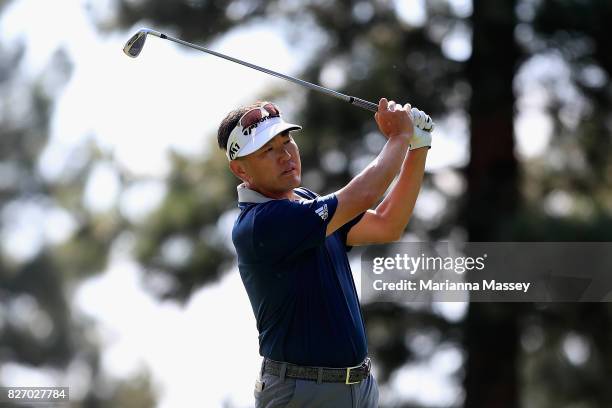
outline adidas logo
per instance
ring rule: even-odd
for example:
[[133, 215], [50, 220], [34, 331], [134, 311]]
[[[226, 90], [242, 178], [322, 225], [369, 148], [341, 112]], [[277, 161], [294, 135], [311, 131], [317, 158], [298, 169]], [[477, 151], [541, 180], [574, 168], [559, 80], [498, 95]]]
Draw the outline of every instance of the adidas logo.
[[325, 204], [321, 207], [320, 207], [314, 211], [322, 218], [322, 220], [326, 220], [328, 217], [328, 211], [327, 204]]

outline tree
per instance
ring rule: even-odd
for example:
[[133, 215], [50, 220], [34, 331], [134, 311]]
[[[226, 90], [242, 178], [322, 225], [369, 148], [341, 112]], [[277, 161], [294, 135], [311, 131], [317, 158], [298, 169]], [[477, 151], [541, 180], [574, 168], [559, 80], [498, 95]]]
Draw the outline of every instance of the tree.
[[[472, 18], [473, 46], [472, 56], [468, 65], [468, 73], [472, 90], [470, 105], [471, 131], [470, 147], [471, 155], [466, 171], [467, 185], [467, 196], [463, 214], [470, 241], [479, 242], [513, 240], [510, 227], [520, 205], [518, 164], [514, 152], [513, 110], [514, 100], [512, 85], [519, 60], [519, 53], [514, 41], [516, 18], [514, 13], [515, 1], [497, 3], [475, 0]], [[466, 394], [465, 407], [515, 407], [519, 405], [518, 369], [519, 341], [518, 318], [521, 310], [520, 305], [508, 304], [470, 303], [465, 325], [465, 345], [468, 356], [467, 360], [465, 384]]]
[[[33, 368], [52, 368], [56, 370], [67, 370], [72, 363], [86, 366], [91, 374], [91, 382], [81, 406], [92, 407], [115, 406], [117, 402], [132, 406], [152, 406], [154, 399], [147, 375], [119, 384], [109, 380], [99, 366], [99, 352], [96, 344], [87, 337], [88, 322], [74, 317], [69, 303], [67, 286], [92, 273], [96, 267], [103, 265], [102, 256], [109, 248], [88, 233], [94, 222], [78, 204], [88, 166], [79, 169], [72, 180], [49, 180], [38, 168], [40, 157], [49, 140], [51, 111], [58, 93], [71, 74], [72, 63], [63, 48], [56, 51], [42, 74], [31, 78], [25, 73], [23, 57], [27, 46], [24, 42], [10, 45], [3, 40], [0, 44], [0, 86], [4, 103], [0, 105], [0, 199], [2, 242], [0, 261], [0, 365], [18, 364]], [[51, 214], [78, 218], [76, 237], [83, 236], [84, 240], [62, 245], [49, 242], [39, 235], [24, 235], [35, 221]], [[68, 249], [78, 246], [88, 257], [77, 257]], [[105, 380], [109, 391], [107, 397], [101, 397], [99, 393]], [[0, 0], [0, 13], [9, 2]], [[87, 268], [74, 264], [80, 261], [87, 263]]]

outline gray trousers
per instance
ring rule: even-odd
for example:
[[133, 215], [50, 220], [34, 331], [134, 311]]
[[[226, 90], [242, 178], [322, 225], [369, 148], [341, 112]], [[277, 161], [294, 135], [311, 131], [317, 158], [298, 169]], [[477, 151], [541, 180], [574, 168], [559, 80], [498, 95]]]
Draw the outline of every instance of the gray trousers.
[[254, 393], [256, 408], [300, 408], [304, 407], [313, 408], [324, 407], [337, 408], [377, 408], [379, 397], [378, 385], [372, 375], [357, 384], [331, 383], [319, 383], [315, 381], [286, 378], [281, 371], [281, 377], [268, 374], [261, 374], [257, 380]]

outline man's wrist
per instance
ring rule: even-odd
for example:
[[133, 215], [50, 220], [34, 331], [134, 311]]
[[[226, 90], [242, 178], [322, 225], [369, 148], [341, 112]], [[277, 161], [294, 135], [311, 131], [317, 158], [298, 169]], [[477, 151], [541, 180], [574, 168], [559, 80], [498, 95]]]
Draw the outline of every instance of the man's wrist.
[[396, 138], [408, 141], [410, 141], [414, 134], [413, 132], [405, 131], [406, 132], [401, 132], [397, 134], [391, 135], [388, 136], [389, 139], [396, 139]]

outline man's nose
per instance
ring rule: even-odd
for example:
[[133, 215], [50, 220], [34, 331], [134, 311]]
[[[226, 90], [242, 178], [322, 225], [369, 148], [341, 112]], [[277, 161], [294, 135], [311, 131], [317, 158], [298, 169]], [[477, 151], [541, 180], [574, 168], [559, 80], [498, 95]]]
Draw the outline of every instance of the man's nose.
[[283, 147], [280, 153], [281, 160], [284, 161], [291, 159], [292, 157], [291, 153], [289, 151], [286, 147]]

